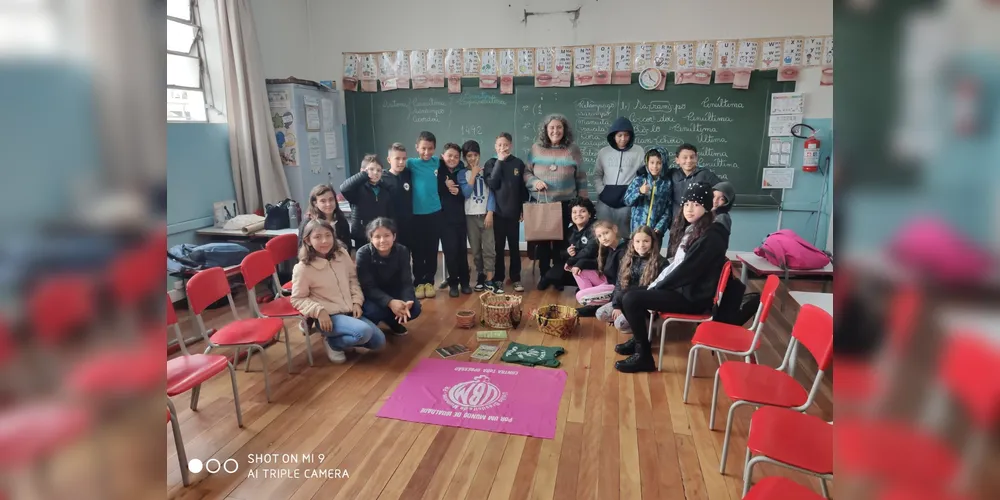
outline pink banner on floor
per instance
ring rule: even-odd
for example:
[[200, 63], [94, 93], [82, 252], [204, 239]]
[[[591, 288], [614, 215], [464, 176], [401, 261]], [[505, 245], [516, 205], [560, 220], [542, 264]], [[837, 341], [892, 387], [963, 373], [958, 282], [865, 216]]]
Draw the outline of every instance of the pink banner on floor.
[[377, 417], [553, 439], [555, 434], [558, 411], [566, 380], [566, 371], [553, 369], [524, 367], [519, 365], [500, 365], [431, 359], [424, 359], [410, 372], [378, 412]]

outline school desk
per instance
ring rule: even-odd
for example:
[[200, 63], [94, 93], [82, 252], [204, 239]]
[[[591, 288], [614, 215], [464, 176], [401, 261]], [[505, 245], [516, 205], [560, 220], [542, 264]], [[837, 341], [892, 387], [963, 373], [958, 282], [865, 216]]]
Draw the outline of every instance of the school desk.
[[833, 264], [832, 262], [821, 269], [807, 270], [798, 270], [786, 269], [772, 264], [765, 259], [756, 255], [752, 252], [738, 252], [736, 256], [742, 264], [741, 277], [741, 281], [746, 285], [749, 275], [749, 271], [753, 271], [755, 274], [763, 276], [774, 274], [783, 276], [786, 280], [792, 276], [815, 277], [823, 278], [828, 277], [833, 278]]

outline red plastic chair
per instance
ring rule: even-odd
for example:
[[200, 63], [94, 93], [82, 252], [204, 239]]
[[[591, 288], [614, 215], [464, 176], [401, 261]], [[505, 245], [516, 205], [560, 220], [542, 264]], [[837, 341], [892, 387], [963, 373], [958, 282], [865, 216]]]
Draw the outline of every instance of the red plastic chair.
[[179, 345], [182, 355], [168, 360], [166, 364], [166, 391], [168, 398], [176, 396], [190, 390], [192, 391], [190, 409], [197, 412], [197, 405], [200, 393], [201, 384], [227, 369], [230, 374], [238, 423], [239, 428], [243, 428], [243, 422], [239, 396], [239, 392], [234, 368], [225, 355], [191, 354], [187, 351], [182, 333], [178, 323], [176, 313], [171, 301], [168, 295], [167, 300], [167, 325], [173, 329]]
[[73, 334], [90, 325], [96, 317], [96, 308], [95, 299], [98, 288], [93, 277], [85, 274], [69, 274], [47, 278], [39, 283], [30, 294], [27, 303], [28, 314], [34, 331], [34, 335], [43, 346], [54, 347], [60, 344]]
[[188, 462], [179, 424], [177, 419], [176, 410], [172, 402], [168, 396], [167, 401], [167, 421], [171, 426], [178, 458], [183, 486], [189, 486], [190, 482], [188, 466]]
[[763, 407], [755, 412], [751, 418], [744, 469], [744, 479], [743, 494], [745, 498], [750, 488], [754, 465], [762, 462], [780, 466], [819, 478], [824, 498], [830, 498], [826, 481], [833, 478], [833, 453], [834, 431], [832, 425], [817, 417], [788, 409], [773, 407]]
[[817, 494], [808, 488], [786, 478], [778, 476], [770, 476], [761, 480], [748, 492], [744, 492], [743, 500], [824, 500], [824, 497]]
[[[265, 248], [271, 255], [274, 264], [277, 265], [289, 260], [297, 258], [299, 243], [297, 234], [284, 234], [271, 239], [265, 244]], [[290, 292], [291, 290], [291, 280], [278, 288]], [[310, 365], [312, 364], [310, 359]]]
[[705, 322], [698, 326], [692, 339], [692, 347], [689, 352], [683, 397], [683, 402], [687, 403], [691, 380], [695, 375], [698, 350], [708, 350], [714, 353], [719, 359], [721, 365], [725, 354], [737, 356], [747, 359], [756, 357], [756, 351], [759, 346], [763, 331], [763, 327], [769, 315], [776, 291], [780, 284], [780, 278], [776, 275], [771, 275], [767, 278], [761, 294], [761, 301], [752, 323], [749, 329], [739, 325], [734, 325], [713, 321]]
[[[660, 330], [660, 336], [658, 364], [658, 370], [662, 370], [662, 360], [665, 342], [667, 325], [672, 322], [697, 323], [704, 323], [713, 320], [713, 314], [686, 314], [651, 311], [649, 320], [648, 335], [649, 341], [652, 342], [653, 332], [653, 322], [657, 314], [663, 320]], [[712, 307], [713, 311], [717, 307], [731, 275], [731, 262], [727, 261], [724, 265], [717, 286], [717, 291], [713, 299]]]
[[[196, 321], [203, 337], [208, 345], [205, 354], [218, 347], [235, 347], [238, 355], [239, 350], [245, 346], [248, 350], [246, 370], [248, 370], [253, 349], [257, 349], [260, 353], [263, 365], [266, 399], [270, 402], [270, 390], [266, 356], [263, 345], [277, 337], [284, 327], [283, 321], [275, 318], [259, 319], [261, 318], [240, 319], [230, 291], [230, 287], [225, 273], [222, 268], [215, 267], [199, 272], [188, 281], [186, 288], [187, 297]], [[235, 321], [223, 326], [210, 336], [201, 313], [210, 305], [223, 298], [227, 299]]]
[[929, 488], [962, 490], [981, 466], [992, 431], [1000, 419], [1000, 348], [984, 336], [968, 333], [954, 333], [947, 339], [939, 374], [941, 387], [923, 410], [929, 415], [939, 415], [941, 405], [946, 405], [949, 399], [961, 406], [970, 422], [972, 430], [960, 454], [950, 444], [930, 431], [909, 422], [890, 420], [868, 421], [842, 421], [838, 426], [837, 468], [841, 472], [901, 484]]
[[[801, 308], [791, 333], [791, 338], [782, 363], [777, 369], [759, 364], [727, 361], [716, 371], [712, 397], [709, 427], [714, 428], [718, 394], [720, 382], [726, 394], [733, 402], [729, 408], [720, 463], [720, 473], [724, 473], [735, 410], [741, 406], [747, 405], [756, 407], [767, 406], [781, 407], [803, 412], [812, 404], [819, 389], [825, 372], [831, 363], [833, 343], [833, 320], [831, 315], [814, 305], [806, 305]], [[791, 352], [797, 342], [801, 342], [816, 360], [818, 367], [817, 375], [808, 393], [787, 371]]]
[[[276, 318], [283, 319], [287, 318], [306, 319], [291, 303], [290, 298], [279, 296], [268, 302], [258, 304], [255, 287], [269, 278], [271, 278], [275, 287], [279, 285], [274, 261], [270, 252], [266, 250], [260, 250], [247, 255], [240, 264], [241, 270], [247, 290], [250, 308], [256, 318]], [[283, 322], [288, 369], [290, 374], [292, 361], [289, 333]], [[303, 332], [306, 338], [308, 359], [311, 367], [313, 363], [310, 338], [308, 332]]]

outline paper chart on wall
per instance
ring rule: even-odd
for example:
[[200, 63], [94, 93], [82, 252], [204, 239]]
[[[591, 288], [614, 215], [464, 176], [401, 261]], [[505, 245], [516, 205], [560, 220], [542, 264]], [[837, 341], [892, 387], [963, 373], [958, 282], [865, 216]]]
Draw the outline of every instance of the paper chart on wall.
[[806, 38], [803, 45], [803, 64], [806, 66], [815, 66], [821, 64], [822, 60], [823, 38], [817, 37], [813, 37], [809, 38]]
[[594, 60], [595, 84], [605, 85], [611, 83], [612, 67], [612, 47], [609, 45], [598, 45], [594, 47]]
[[626, 85], [631, 83], [632, 63], [632, 45], [623, 44], [615, 46], [614, 51], [614, 64], [612, 76], [612, 84]]
[[767, 189], [790, 189], [793, 187], [794, 173], [795, 169], [789, 168], [763, 168], [762, 188]]
[[334, 108], [332, 99], [321, 99], [322, 108], [321, 113], [322, 111], [323, 130], [329, 132], [334, 130], [335, 125]]
[[774, 137], [791, 136], [791, 127], [794, 125], [802, 122], [802, 113], [797, 114], [777, 115], [771, 115], [770, 117], [768, 129], [768, 136]]
[[593, 46], [574, 47], [574, 69], [573, 74], [575, 86], [587, 86], [594, 84], [593, 59]]
[[304, 98], [304, 104], [306, 115], [306, 127], [308, 131], [319, 131], [321, 128], [320, 111], [319, 102], [316, 98], [308, 96]]
[[770, 140], [770, 145], [768, 153], [768, 167], [790, 167], [792, 137], [772, 137]]
[[410, 71], [409, 52], [402, 50], [396, 52], [395, 64], [396, 78], [397, 80], [396, 85], [398, 89], [408, 89], [410, 86]]
[[735, 75], [733, 68], [736, 63], [736, 58], [737, 42], [732, 40], [717, 41], [716, 58], [716, 62], [715, 83], [733, 83]]
[[653, 67], [653, 46], [649, 43], [641, 43], [634, 46], [634, 53], [635, 55], [633, 67], [633, 72], [640, 73], [644, 70], [650, 67]]
[[315, 174], [319, 174], [322, 164], [322, 140], [319, 133], [311, 132], [308, 135], [308, 143], [310, 162], [310, 171]]
[[269, 105], [271, 109], [278, 108], [288, 108], [289, 106], [288, 91], [284, 90], [279, 90], [275, 91], [268, 91], [268, 95]]
[[333, 132], [328, 132], [324, 134], [324, 138], [326, 154], [326, 159], [333, 159], [337, 157], [338, 150], [337, 147], [337, 134]]
[[777, 69], [780, 65], [782, 54], [782, 40], [778, 39], [764, 41], [761, 51], [760, 65], [758, 69], [767, 70]]
[[783, 114], [800, 114], [804, 112], [804, 94], [800, 92], [784, 92], [782, 93], [773, 93], [771, 97], [771, 110], [770, 114], [774, 115]]

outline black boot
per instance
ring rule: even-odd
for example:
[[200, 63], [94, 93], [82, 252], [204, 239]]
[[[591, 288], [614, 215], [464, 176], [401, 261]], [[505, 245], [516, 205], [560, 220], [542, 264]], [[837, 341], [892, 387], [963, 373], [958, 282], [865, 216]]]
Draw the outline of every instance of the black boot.
[[600, 306], [588, 305], [590, 306], [581, 306], [576, 309], [579, 317], [595, 317], [596, 313]]
[[647, 351], [648, 347], [644, 348], [641, 344], [635, 342], [635, 353], [625, 359], [615, 363], [615, 367], [619, 372], [626, 373], [651, 372], [656, 371], [655, 361], [650, 352]]
[[636, 350], [636, 342], [634, 337], [630, 337], [626, 342], [619, 344], [615, 345], [615, 352], [621, 355], [630, 356], [635, 354]]
[[459, 297], [460, 293], [459, 286], [456, 282], [456, 284], [452, 284], [450, 285], [449, 296], [454, 298], [455, 297]]
[[549, 280], [545, 277], [543, 272], [543, 276], [540, 279], [537, 286], [537, 290], [542, 291], [546, 290], [551, 284]]
[[466, 294], [467, 295], [473, 293], [473, 291], [470, 287], [468, 283], [463, 283], [460, 288], [462, 294]]

